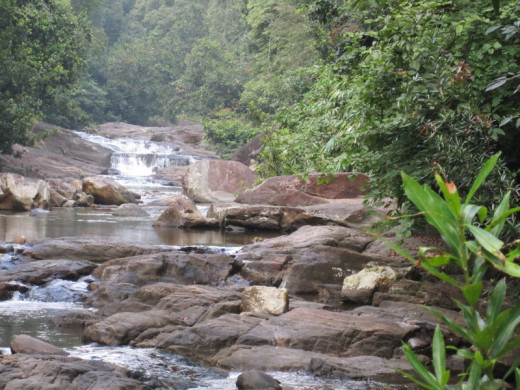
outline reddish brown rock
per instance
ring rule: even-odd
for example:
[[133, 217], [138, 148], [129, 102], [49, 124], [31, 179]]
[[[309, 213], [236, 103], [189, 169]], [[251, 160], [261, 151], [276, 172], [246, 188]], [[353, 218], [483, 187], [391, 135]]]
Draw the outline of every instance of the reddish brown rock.
[[247, 188], [252, 186], [258, 176], [245, 165], [235, 161], [229, 161], [209, 160], [205, 159], [197, 162], [189, 167], [186, 174], [183, 178], [183, 191], [185, 195], [197, 202], [207, 202], [211, 203], [221, 201], [232, 201], [237, 193], [241, 193]]
[[236, 199], [236, 203], [255, 204], [263, 204], [283, 206], [310, 206], [328, 203], [329, 199], [337, 199], [354, 198], [364, 195], [366, 191], [362, 189], [368, 178], [366, 175], [361, 174], [355, 175], [348, 173], [340, 173], [329, 176], [322, 175], [317, 173], [310, 173], [306, 179], [296, 175], [271, 177], [258, 186], [239, 195]]

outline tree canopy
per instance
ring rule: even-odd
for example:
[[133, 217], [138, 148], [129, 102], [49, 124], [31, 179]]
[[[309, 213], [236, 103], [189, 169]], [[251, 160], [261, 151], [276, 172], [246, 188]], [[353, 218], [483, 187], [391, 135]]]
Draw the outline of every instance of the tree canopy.
[[[259, 170], [263, 176], [312, 172], [363, 172], [372, 175], [370, 196], [374, 201], [388, 196], [407, 206], [399, 175], [404, 170], [424, 183], [440, 165], [464, 192], [484, 160], [497, 152], [502, 152], [497, 168], [480, 195], [491, 208], [508, 188], [517, 194], [520, 164], [516, 143], [520, 130], [519, 92], [520, 70], [520, 5], [517, 0], [459, 0], [391, 1], [369, 0], [200, 0], [66, 0], [26, 1], [2, 0], [0, 57], [7, 71], [1, 75], [2, 149], [7, 152], [13, 142], [28, 142], [26, 128], [32, 117], [40, 117], [67, 127], [116, 119], [142, 125], [185, 118], [204, 122], [208, 139], [224, 157], [231, 156], [232, 150], [261, 132], [265, 134]], [[84, 54], [88, 57], [86, 70], [79, 74]], [[89, 30], [82, 22], [88, 18]]]
[[31, 1], [0, 0], [0, 63], [2, 67], [0, 74], [0, 148], [2, 152], [10, 152], [14, 142], [25, 143], [30, 142], [30, 135], [27, 131], [34, 118], [39, 117], [46, 108], [53, 107], [60, 94], [75, 82], [84, 63], [84, 49], [90, 37], [86, 23], [74, 14], [70, 6], [63, 2], [55, 0]]

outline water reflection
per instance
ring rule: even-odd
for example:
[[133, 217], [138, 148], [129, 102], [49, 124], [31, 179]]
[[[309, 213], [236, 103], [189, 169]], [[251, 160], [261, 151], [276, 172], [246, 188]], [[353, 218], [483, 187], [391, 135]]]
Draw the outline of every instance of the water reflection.
[[131, 242], [135, 244], [162, 245], [202, 245], [225, 246], [243, 246], [251, 243], [254, 237], [266, 238], [276, 236], [276, 233], [262, 232], [231, 232], [219, 230], [197, 230], [165, 228], [153, 228], [152, 224], [163, 209], [153, 208], [144, 208], [149, 212], [149, 217], [116, 217], [112, 215], [113, 208], [56, 208], [44, 217], [29, 217], [29, 213], [16, 213], [4, 211], [0, 214], [0, 241], [9, 242], [14, 242], [21, 236], [25, 236], [29, 242], [35, 240], [46, 238], [54, 238], [70, 236], [98, 239]]
[[59, 347], [69, 347], [81, 344], [83, 329], [54, 328], [50, 328], [49, 323], [51, 319], [58, 315], [75, 311], [87, 310], [78, 304], [62, 302], [46, 302], [27, 300], [11, 300], [0, 302], [0, 337], [0, 346], [7, 347], [16, 335], [24, 334], [29, 335], [50, 343]]

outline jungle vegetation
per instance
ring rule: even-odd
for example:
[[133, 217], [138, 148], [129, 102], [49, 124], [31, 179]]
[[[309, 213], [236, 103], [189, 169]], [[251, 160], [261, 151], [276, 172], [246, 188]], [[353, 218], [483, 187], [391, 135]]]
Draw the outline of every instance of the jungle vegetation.
[[[518, 204], [520, 161], [518, 142], [520, 135], [520, 1], [516, 0], [279, 0], [0, 0], [0, 60], [3, 70], [0, 74], [0, 139], [2, 151], [9, 152], [13, 143], [31, 143], [30, 124], [36, 119], [71, 128], [116, 120], [142, 125], [166, 123], [182, 119], [201, 121], [218, 153], [227, 158], [238, 147], [262, 132], [264, 145], [257, 169], [264, 176], [312, 172], [363, 172], [372, 175], [369, 197], [374, 203], [388, 197], [396, 199], [404, 211], [411, 205], [402, 188], [400, 172], [405, 171], [418, 181], [433, 186], [432, 172], [441, 166], [463, 195], [485, 160], [499, 151], [501, 156], [475, 201], [494, 209], [507, 191], [512, 191], [511, 204]], [[518, 221], [513, 219], [506, 231], [518, 236]]]

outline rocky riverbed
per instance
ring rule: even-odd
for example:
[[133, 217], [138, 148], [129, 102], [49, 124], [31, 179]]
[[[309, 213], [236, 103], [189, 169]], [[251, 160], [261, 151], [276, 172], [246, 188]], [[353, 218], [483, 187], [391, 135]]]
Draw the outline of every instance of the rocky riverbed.
[[[319, 377], [373, 382], [375, 387], [410, 388], [410, 384], [394, 369], [411, 370], [403, 357], [402, 342], [406, 342], [428, 362], [431, 338], [437, 321], [422, 305], [432, 306], [457, 321], [461, 318], [453, 302], [456, 292], [449, 285], [435, 283], [373, 236], [359, 230], [384, 217], [389, 208], [381, 208], [369, 213], [363, 204], [364, 175], [339, 174], [326, 180], [321, 176], [272, 178], [258, 186], [254, 186], [256, 175], [241, 163], [218, 161], [213, 156], [180, 169], [184, 193], [158, 202], [164, 211], [156, 222], [161, 229], [217, 229], [271, 231], [271, 238], [257, 238], [234, 253], [203, 247], [177, 247], [126, 242], [125, 237], [104, 240], [78, 237], [49, 238], [23, 244], [2, 243], [0, 249], [10, 259], [0, 275], [0, 298], [6, 300], [35, 286], [43, 286], [56, 280], [85, 280], [89, 289], [80, 299], [91, 310], [54, 316], [52, 324], [57, 329], [80, 328], [85, 342], [109, 346], [129, 346], [146, 349], [152, 348], [196, 359], [219, 370], [238, 372], [251, 370], [274, 371], [303, 371]], [[11, 342], [12, 355], [0, 356], [0, 389], [23, 388], [54, 389], [61, 388], [146, 388], [150, 386], [137, 373], [106, 363], [83, 360], [43, 345], [15, 337]], [[126, 215], [143, 212], [143, 203], [136, 194], [108, 178], [93, 177], [102, 171], [84, 168], [84, 173], [73, 177], [38, 171], [39, 179], [1, 173], [0, 207], [16, 210], [47, 209], [51, 207], [109, 207]], [[183, 148], [194, 148], [198, 134], [155, 128], [149, 132], [136, 126], [108, 123], [98, 130], [107, 136], [151, 137], [162, 142], [184, 138]], [[437, 240], [427, 237], [411, 237], [400, 243], [412, 252], [419, 247], [438, 244]], [[207, 214], [201, 213], [194, 200], [212, 202]], [[165, 168], [156, 175], [177, 180], [172, 168]], [[450, 343], [458, 345], [461, 341], [447, 329], [443, 329]], [[449, 359], [453, 371], [461, 368], [455, 360]], [[384, 238], [397, 242], [391, 231]], [[210, 156], [207, 152], [198, 152], [201, 158]]]

